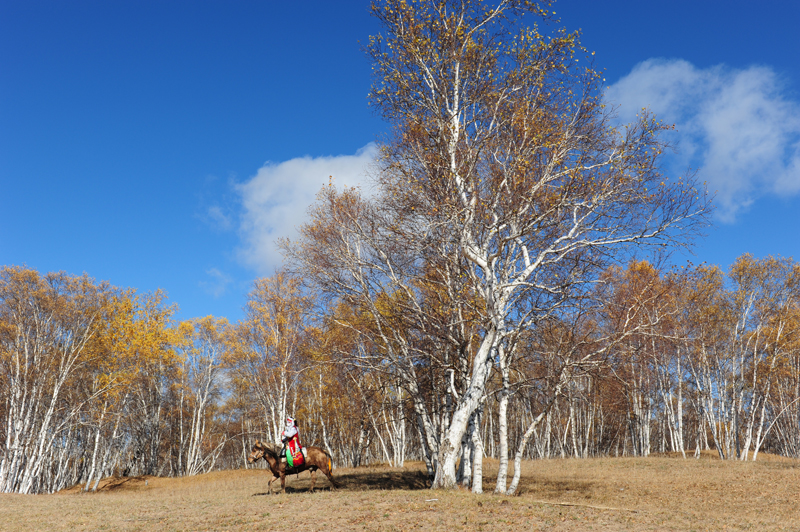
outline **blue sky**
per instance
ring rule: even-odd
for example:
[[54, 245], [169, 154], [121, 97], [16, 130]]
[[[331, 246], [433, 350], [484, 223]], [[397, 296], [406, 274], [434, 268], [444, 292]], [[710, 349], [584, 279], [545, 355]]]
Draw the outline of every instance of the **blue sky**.
[[[0, 265], [26, 265], [42, 272], [62, 270], [145, 291], [164, 288], [184, 319], [212, 314], [238, 321], [252, 280], [270, 273], [280, 259], [272, 240], [292, 233], [318, 189], [333, 175], [338, 184], [357, 184], [386, 126], [367, 107], [371, 68], [359, 45], [379, 29], [369, 15], [367, 1], [243, 2], [201, 1], [0, 1]], [[679, 129], [672, 139], [679, 149], [667, 164], [676, 169], [695, 168], [717, 195], [716, 223], [687, 259], [728, 267], [742, 253], [800, 258], [800, 39], [796, 34], [800, 3], [792, 1], [687, 1], [559, 0], [554, 7], [564, 27], [583, 30], [583, 42], [605, 71], [609, 96], [623, 118], [645, 104]]]

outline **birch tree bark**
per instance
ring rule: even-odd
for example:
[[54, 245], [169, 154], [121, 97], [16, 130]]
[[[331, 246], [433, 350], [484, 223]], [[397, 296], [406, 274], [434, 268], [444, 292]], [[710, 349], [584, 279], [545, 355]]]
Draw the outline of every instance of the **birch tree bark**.
[[498, 350], [498, 358], [502, 383], [502, 387], [500, 392], [498, 410], [498, 426], [499, 454], [498, 473], [496, 482], [495, 493], [505, 493], [507, 482], [508, 456], [508, 405], [511, 393], [510, 386], [510, 360], [513, 349], [506, 350], [501, 343]]
[[483, 473], [483, 462], [484, 448], [480, 430], [482, 418], [483, 404], [474, 413], [474, 429], [472, 432], [472, 442], [473, 446], [472, 457], [472, 468], [471, 489], [472, 493], [477, 494], [483, 493], [483, 487], [482, 483]]

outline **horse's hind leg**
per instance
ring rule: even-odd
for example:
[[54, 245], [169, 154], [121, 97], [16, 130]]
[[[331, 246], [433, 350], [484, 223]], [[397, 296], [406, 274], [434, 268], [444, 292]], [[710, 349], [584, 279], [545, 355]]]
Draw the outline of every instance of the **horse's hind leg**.
[[311, 472], [311, 483], [310, 492], [313, 493], [314, 491], [316, 479], [316, 469], [312, 469]]
[[329, 481], [331, 486], [331, 491], [335, 491], [338, 486], [338, 484], [334, 479], [330, 467], [325, 467], [327, 468], [322, 469], [323, 473], [325, 474]]

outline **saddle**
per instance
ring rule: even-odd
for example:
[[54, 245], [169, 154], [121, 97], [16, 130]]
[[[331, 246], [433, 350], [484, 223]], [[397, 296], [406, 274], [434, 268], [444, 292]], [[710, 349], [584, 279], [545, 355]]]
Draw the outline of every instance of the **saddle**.
[[305, 463], [307, 458], [307, 451], [306, 447], [302, 447], [294, 440], [287, 443], [285, 457], [288, 467], [291, 468], [299, 467]]

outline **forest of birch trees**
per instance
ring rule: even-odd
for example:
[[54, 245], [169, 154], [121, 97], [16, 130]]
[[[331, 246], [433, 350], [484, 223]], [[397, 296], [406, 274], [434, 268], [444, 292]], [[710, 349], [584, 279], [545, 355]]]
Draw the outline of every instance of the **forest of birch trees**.
[[401, 468], [408, 459], [425, 463], [433, 488], [483, 489], [483, 459], [497, 461], [496, 492], [515, 494], [523, 460], [674, 453], [689, 459], [709, 449], [725, 460], [757, 460], [760, 452], [800, 458], [800, 265], [790, 258], [741, 256], [729, 267], [674, 263], [674, 249], [693, 245], [707, 225], [712, 203], [692, 175], [664, 175], [665, 126], [644, 109], [634, 123], [620, 125], [602, 97], [603, 79], [575, 33], [539, 30], [553, 19], [544, 1], [383, 0], [370, 8], [383, 29], [365, 47], [374, 69], [370, 105], [390, 124], [368, 190], [323, 186], [296, 237], [280, 243], [286, 263], [271, 276], [254, 280], [238, 323], [212, 316], [182, 321], [162, 291], [143, 293], [81, 276], [8, 265], [0, 269], [0, 492], [48, 493], [76, 485], [90, 492], [106, 476], [181, 476], [247, 466], [245, 458], [256, 439], [277, 442], [287, 415], [297, 419], [302, 443], [326, 448], [339, 468], [378, 463]]
[[[455, 366], [446, 349], [429, 349], [426, 344], [439, 342], [410, 329], [398, 334], [432, 356], [414, 359], [416, 386], [411, 391], [379, 346], [371, 343], [360, 329], [372, 327], [363, 310], [338, 301], [328, 315], [318, 316], [299, 279], [284, 273], [256, 281], [249, 296], [245, 318], [235, 325], [212, 317], [177, 323], [162, 294], [139, 294], [63, 273], [43, 274], [21, 267], [7, 267], [0, 271], [0, 475], [3, 492], [43, 493], [79, 484], [90, 491], [101, 478], [114, 475], [190, 475], [215, 469], [246, 467], [245, 456], [255, 439], [277, 440], [285, 416], [297, 417], [303, 442], [328, 448], [341, 468], [379, 462], [400, 468], [406, 460], [437, 461], [433, 454], [464, 387], [466, 368]], [[608, 269], [580, 305], [536, 323], [503, 348], [515, 354], [496, 361], [459, 457], [458, 482], [478, 487], [483, 457], [499, 460], [507, 492], [516, 489], [520, 460], [557, 457], [646, 456], [652, 453], [679, 453], [689, 459], [711, 449], [723, 459], [756, 460], [760, 451], [800, 458], [800, 265], [791, 259], [740, 257], [727, 273], [708, 265], [663, 271], [643, 260]], [[390, 314], [399, 308], [387, 300], [383, 304]], [[399, 317], [397, 328], [409, 326]]]

